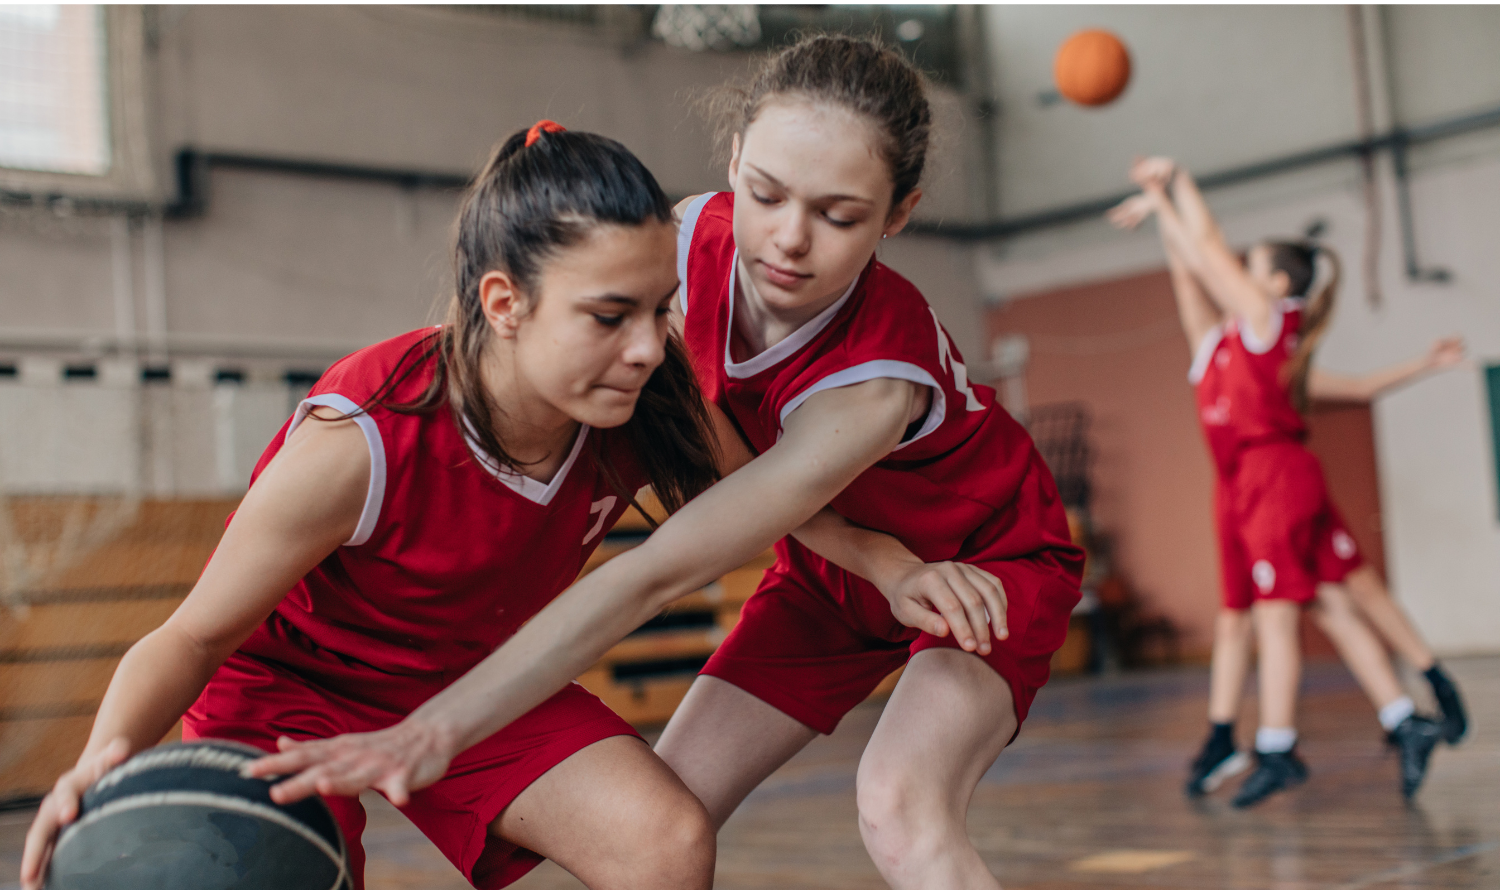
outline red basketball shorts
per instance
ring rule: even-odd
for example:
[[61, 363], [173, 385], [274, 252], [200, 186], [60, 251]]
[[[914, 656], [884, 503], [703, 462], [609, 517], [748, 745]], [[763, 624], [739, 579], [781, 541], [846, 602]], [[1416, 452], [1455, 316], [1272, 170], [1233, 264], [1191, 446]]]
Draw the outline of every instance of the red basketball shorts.
[[1242, 453], [1233, 476], [1219, 478], [1214, 498], [1220, 542], [1224, 608], [1247, 609], [1257, 600], [1287, 600], [1306, 605], [1314, 599], [1319, 583], [1338, 583], [1363, 563], [1359, 550], [1328, 494], [1322, 470], [1315, 456], [1299, 443], [1278, 443], [1254, 446]]
[[[790, 538], [783, 544], [777, 564], [767, 571], [755, 594], [746, 602], [739, 622], [701, 671], [739, 687], [822, 734], [831, 733], [844, 715], [867, 697], [882, 680], [918, 652], [931, 648], [961, 648], [952, 635], [938, 637], [901, 625], [891, 613], [889, 602], [873, 585], [812, 556]], [[1044, 552], [1031, 558], [993, 560], [963, 559], [999, 577], [1007, 597], [1008, 639], [991, 641], [991, 654], [982, 657], [1011, 687], [1018, 724], [1024, 721], [1035, 695], [1049, 677], [1051, 656], [1064, 642], [1070, 614], [1080, 597], [1077, 579]]]
[[[274, 616], [253, 635], [246, 647], [254, 653], [236, 652], [219, 670], [184, 719], [184, 738], [219, 738], [239, 741], [273, 752], [282, 734], [297, 739], [326, 738], [345, 733], [373, 731], [389, 727], [442, 688], [423, 679], [387, 674], [319, 648]], [[487, 828], [529, 784], [579, 750], [608, 737], [635, 734], [634, 730], [590, 693], [573, 683], [510, 725], [456, 757], [443, 780], [414, 793], [402, 811], [478, 889], [489, 890], [511, 884], [541, 862], [540, 856], [490, 835]], [[345, 835], [355, 890], [363, 890], [365, 854], [360, 840], [366, 815], [357, 797], [325, 797]]]

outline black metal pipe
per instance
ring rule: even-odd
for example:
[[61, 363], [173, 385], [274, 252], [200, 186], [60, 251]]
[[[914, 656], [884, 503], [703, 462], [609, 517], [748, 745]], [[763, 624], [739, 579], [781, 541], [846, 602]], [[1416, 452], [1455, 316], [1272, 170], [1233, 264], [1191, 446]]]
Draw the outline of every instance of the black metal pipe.
[[[0, 204], [47, 207], [61, 213], [104, 213], [142, 216], [157, 213], [179, 219], [206, 213], [210, 169], [219, 167], [312, 177], [384, 183], [412, 189], [458, 190], [470, 183], [470, 174], [403, 168], [392, 168], [230, 152], [202, 151], [186, 146], [178, 151], [175, 161], [177, 195], [164, 206], [143, 201], [102, 198], [77, 198], [61, 194], [38, 194], [0, 189]], [[1203, 175], [1197, 180], [1201, 189], [1214, 189], [1352, 157], [1367, 157], [1382, 150], [1392, 150], [1407, 272], [1414, 280], [1447, 281], [1447, 273], [1440, 269], [1423, 269], [1416, 259], [1415, 237], [1410, 204], [1407, 149], [1413, 145], [1436, 141], [1500, 125], [1500, 106], [1418, 127], [1395, 129], [1368, 139], [1346, 141]], [[912, 233], [966, 242], [997, 240], [1095, 218], [1135, 192], [1125, 191], [1014, 217], [975, 222], [913, 221], [906, 229]]]
[[[1364, 157], [1383, 150], [1391, 150], [1398, 161], [1398, 178], [1406, 177], [1405, 148], [1410, 145], [1430, 142], [1500, 125], [1500, 107], [1453, 118], [1420, 127], [1393, 130], [1365, 140], [1352, 140], [1207, 174], [1196, 178], [1201, 189], [1214, 189], [1351, 157]], [[915, 233], [969, 242], [1001, 239], [1097, 217], [1135, 193], [1131, 190], [1019, 216], [972, 223], [933, 221], [912, 221], [907, 230]], [[1411, 230], [1408, 197], [1403, 225], [1409, 236]], [[1398, 183], [1398, 197], [1406, 192], [1403, 181]]]
[[388, 184], [409, 189], [457, 190], [466, 187], [472, 178], [469, 174], [360, 165], [355, 164], [227, 152], [202, 151], [184, 146], [176, 155], [177, 196], [163, 211], [169, 217], [182, 218], [200, 215], [206, 211], [208, 200], [207, 190], [210, 168], [225, 168], [327, 179], [341, 179]]

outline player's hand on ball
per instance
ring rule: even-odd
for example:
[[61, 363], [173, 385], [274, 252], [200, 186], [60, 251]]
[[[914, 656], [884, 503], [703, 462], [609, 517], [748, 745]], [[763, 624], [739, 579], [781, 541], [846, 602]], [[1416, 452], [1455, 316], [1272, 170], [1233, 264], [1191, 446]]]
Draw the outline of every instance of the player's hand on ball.
[[1128, 230], [1132, 230], [1139, 226], [1154, 210], [1155, 206], [1150, 197], [1144, 194], [1139, 194], [1129, 198], [1112, 208], [1107, 214], [1108, 221], [1117, 228]]
[[919, 564], [882, 591], [890, 602], [893, 614], [902, 624], [942, 637], [951, 632], [963, 649], [987, 656], [992, 647], [991, 638], [1004, 639], [1009, 635], [1006, 620], [1007, 601], [1002, 584], [995, 576], [971, 565], [955, 562]]
[[299, 742], [284, 736], [277, 741], [281, 753], [257, 759], [245, 768], [246, 775], [264, 778], [287, 777], [271, 789], [272, 800], [283, 805], [317, 794], [325, 796], [353, 796], [371, 788], [381, 791], [394, 805], [405, 806], [412, 792], [434, 783], [444, 775], [453, 756], [440, 733], [409, 718], [392, 727], [377, 732], [340, 735], [330, 739]]
[[107, 772], [127, 758], [130, 752], [128, 740], [119, 737], [96, 753], [82, 758], [76, 766], [60, 777], [42, 802], [25, 839], [20, 875], [22, 890], [41, 890], [54, 847], [61, 831], [77, 818], [84, 791]]

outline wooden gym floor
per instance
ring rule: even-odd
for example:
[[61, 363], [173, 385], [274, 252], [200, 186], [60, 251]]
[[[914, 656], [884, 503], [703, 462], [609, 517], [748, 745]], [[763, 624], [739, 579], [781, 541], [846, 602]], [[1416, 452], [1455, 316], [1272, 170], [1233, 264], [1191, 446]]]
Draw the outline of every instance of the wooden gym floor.
[[[1084, 888], [1222, 888], [1226, 890], [1376, 890], [1380, 888], [1500, 888], [1500, 657], [1448, 662], [1463, 687], [1476, 724], [1462, 746], [1437, 750], [1427, 784], [1412, 807], [1402, 805], [1393, 758], [1384, 753], [1372, 711], [1343, 668], [1335, 664], [1309, 664], [1302, 710], [1302, 750], [1313, 774], [1307, 784], [1247, 812], [1232, 811], [1227, 800], [1238, 779], [1206, 801], [1187, 802], [1180, 792], [1185, 764], [1201, 741], [1207, 674], [1199, 668], [1142, 673], [1107, 679], [1061, 679], [1043, 691], [1022, 734], [985, 778], [975, 795], [968, 827], [980, 850], [1008, 890]], [[849, 715], [834, 735], [817, 740], [753, 794], [721, 833], [717, 886], [723, 890], [851, 890], [885, 887], [862, 849], [855, 821], [854, 778], [859, 754], [879, 715], [879, 704], [866, 704]], [[403, 817], [375, 797], [365, 841], [370, 854], [368, 890], [461, 890], [469, 885]], [[30, 812], [0, 813], [0, 890], [13, 890], [21, 843]], [[514, 886], [520, 890], [575, 890], [582, 885], [548, 862]], [[1240, 726], [1242, 740], [1254, 723], [1248, 711]]]

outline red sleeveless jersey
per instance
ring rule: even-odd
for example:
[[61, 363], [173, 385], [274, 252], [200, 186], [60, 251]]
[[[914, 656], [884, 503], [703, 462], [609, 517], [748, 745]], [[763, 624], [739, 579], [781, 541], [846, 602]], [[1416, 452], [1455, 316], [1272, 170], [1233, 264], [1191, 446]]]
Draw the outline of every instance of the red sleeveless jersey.
[[[587, 558], [628, 505], [598, 467], [606, 461], [631, 494], [647, 483], [622, 435], [582, 426], [563, 465], [548, 485], [479, 460], [446, 404], [426, 414], [401, 414], [377, 406], [355, 416], [371, 450], [371, 478], [364, 509], [354, 535], [293, 587], [275, 612], [319, 646], [395, 675], [440, 677], [444, 685], [473, 667], [573, 582]], [[416, 360], [436, 330], [428, 327], [372, 345], [333, 364], [260, 458], [253, 481], [315, 405], [352, 413], [376, 391], [399, 364]], [[428, 360], [395, 389], [388, 402], [410, 402], [428, 386], [433, 366]], [[257, 632], [243, 648], [252, 654], [267, 637]]]
[[[781, 437], [783, 419], [818, 391], [878, 378], [900, 378], [930, 387], [934, 396], [928, 414], [897, 449], [856, 478], [831, 504], [840, 514], [857, 524], [894, 535], [923, 561], [950, 560], [983, 552], [991, 558], [1007, 558], [1059, 547], [1076, 557], [1055, 485], [1026, 431], [997, 403], [992, 388], [970, 383], [960, 354], [919, 291], [897, 273], [873, 260], [838, 301], [784, 340], [745, 362], [734, 362], [729, 352], [735, 297], [736, 252], [732, 231], [733, 194], [705, 194], [688, 206], [679, 237], [679, 274], [683, 284], [684, 333], [703, 392], [733, 419], [757, 453], [764, 453]], [[1018, 515], [1004, 524], [999, 539], [968, 540], [975, 530], [1004, 510]], [[778, 555], [793, 542], [778, 543]]]
[[1285, 300], [1274, 310], [1268, 339], [1263, 343], [1242, 323], [1234, 318], [1213, 329], [1200, 344], [1188, 377], [1195, 386], [1200, 419], [1211, 454], [1221, 475], [1233, 474], [1241, 451], [1253, 445], [1276, 442], [1303, 442], [1307, 434], [1306, 422], [1292, 404], [1289, 383], [1282, 379], [1283, 370], [1296, 349], [1302, 317], [1301, 301]]

